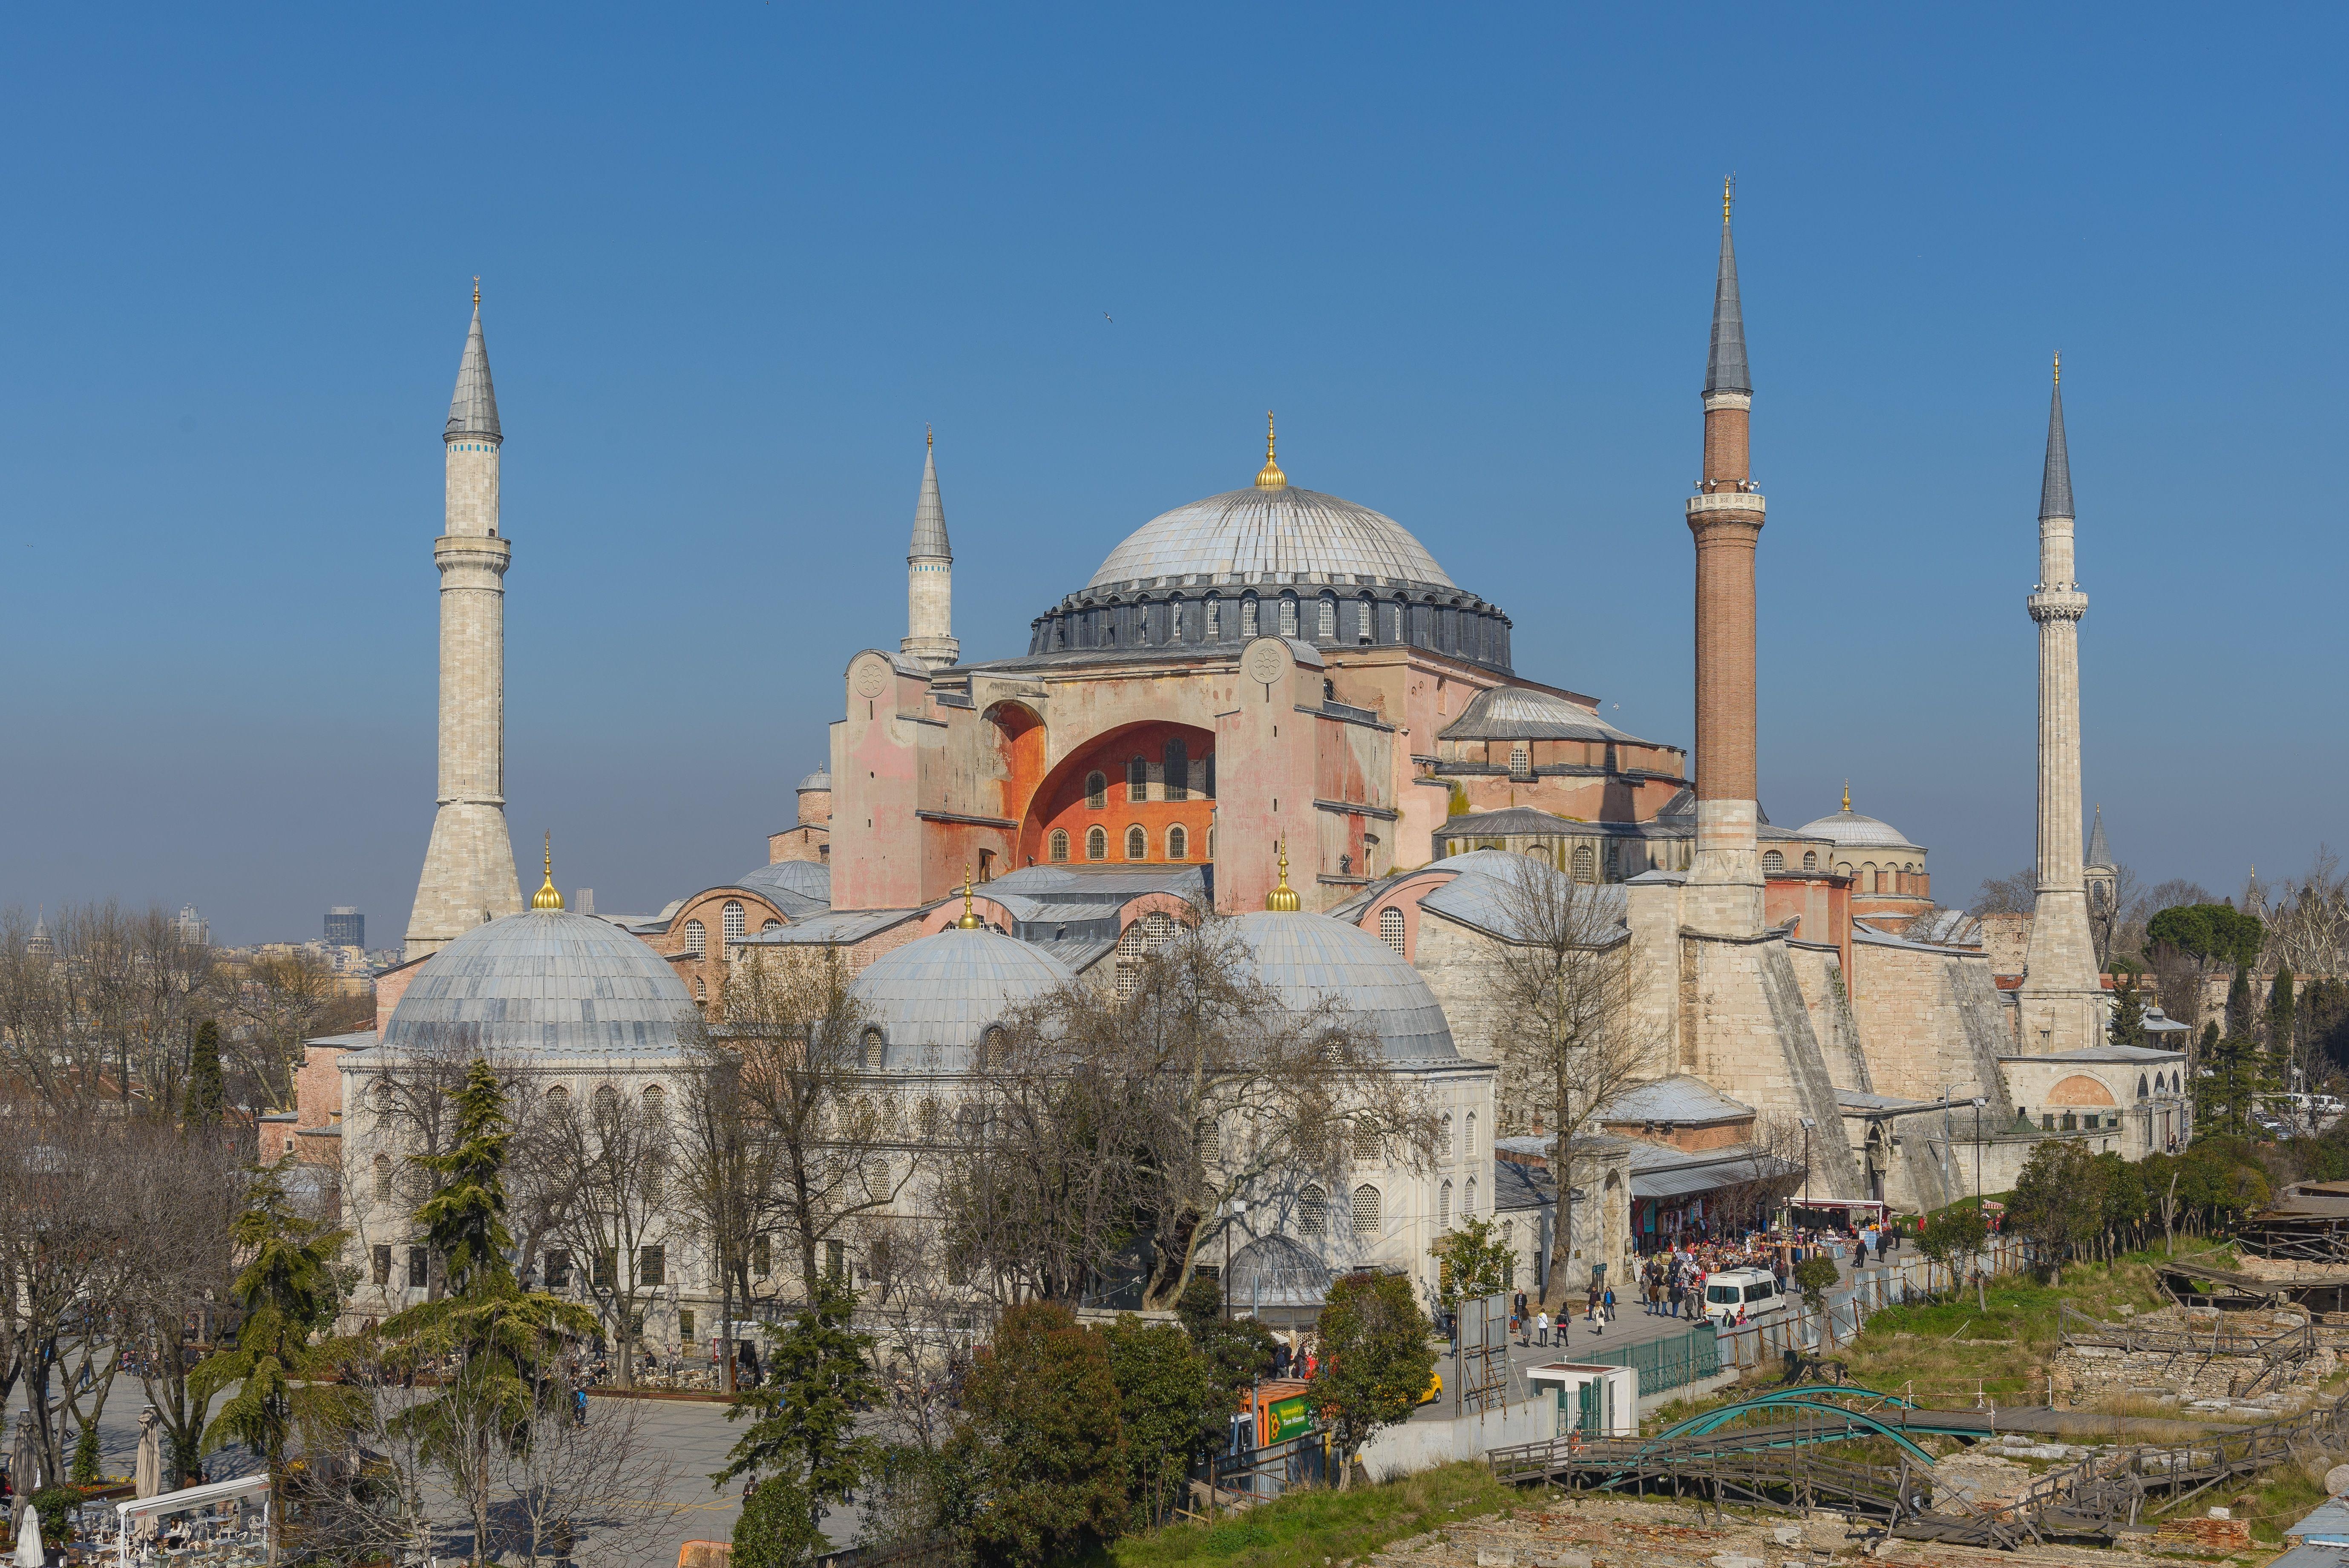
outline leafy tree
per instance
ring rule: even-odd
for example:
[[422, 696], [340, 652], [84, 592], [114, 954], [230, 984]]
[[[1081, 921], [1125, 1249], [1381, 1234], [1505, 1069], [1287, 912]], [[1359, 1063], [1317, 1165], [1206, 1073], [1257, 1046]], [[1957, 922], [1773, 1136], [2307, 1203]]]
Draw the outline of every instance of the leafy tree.
[[1457, 1228], [1439, 1237], [1429, 1248], [1429, 1254], [1440, 1260], [1438, 1300], [1447, 1311], [1455, 1309], [1461, 1301], [1505, 1293], [1515, 1274], [1516, 1253], [1501, 1243], [1499, 1228], [1485, 1219], [1468, 1217]]
[[2033, 1241], [2040, 1262], [2048, 1268], [2051, 1283], [2060, 1283], [2062, 1265], [2082, 1250], [2100, 1230], [2104, 1213], [2104, 1171], [2082, 1139], [2044, 1139], [2034, 1148], [2016, 1182], [2009, 1215], [2016, 1229]]
[[1164, 1323], [1148, 1324], [1127, 1313], [1099, 1333], [1104, 1341], [1121, 1403], [1121, 1419], [1129, 1455], [1127, 1487], [1130, 1527], [1141, 1529], [1158, 1521], [1166, 1503], [1181, 1496], [1189, 1467], [1207, 1456], [1224, 1438], [1232, 1398], [1215, 1367], [1183, 1328]]
[[711, 1478], [718, 1487], [746, 1472], [759, 1477], [761, 1497], [771, 1478], [781, 1480], [804, 1501], [810, 1532], [817, 1530], [825, 1507], [844, 1501], [874, 1461], [875, 1442], [856, 1433], [858, 1411], [883, 1397], [884, 1389], [869, 1367], [874, 1338], [853, 1328], [855, 1295], [843, 1282], [821, 1274], [812, 1284], [812, 1303], [772, 1339], [767, 1380], [728, 1409], [729, 1420], [752, 1417], [754, 1422], [732, 1448], [726, 1468]]
[[829, 1540], [817, 1530], [813, 1518], [818, 1506], [783, 1473], [761, 1480], [754, 1493], [744, 1503], [731, 1535], [732, 1550], [730, 1560], [732, 1568], [804, 1568], [830, 1549]]
[[1195, 1346], [1208, 1361], [1217, 1384], [1233, 1394], [1271, 1373], [1275, 1357], [1275, 1339], [1268, 1327], [1254, 1319], [1230, 1319], [1223, 1316], [1220, 1287], [1216, 1280], [1195, 1275], [1176, 1301], [1176, 1316]]
[[[1950, 1270], [1954, 1293], [1961, 1264], [1970, 1265], [1985, 1243], [1988, 1233], [1986, 1218], [1978, 1202], [1951, 1206], [1929, 1216], [1919, 1235], [1919, 1248], [1934, 1263]], [[1986, 1312], [1982, 1279], [1976, 1272], [1978, 1306]]]
[[216, 1020], [205, 1019], [196, 1025], [191, 1045], [186, 1119], [190, 1127], [207, 1127], [218, 1123], [225, 1109], [225, 1090], [221, 1049], [220, 1027]]
[[2200, 1067], [2191, 1081], [2198, 1126], [2208, 1130], [2241, 1138], [2252, 1130], [2250, 1119], [2261, 1093], [2273, 1086], [2269, 1073], [2270, 1060], [2256, 1041], [2241, 1035], [2209, 1040], [2207, 1029]]
[[402, 1412], [394, 1423], [451, 1477], [472, 1518], [475, 1563], [486, 1563], [491, 1536], [490, 1504], [495, 1451], [525, 1449], [536, 1418], [559, 1408], [565, 1391], [546, 1376], [564, 1333], [592, 1336], [596, 1319], [585, 1308], [546, 1294], [523, 1291], [512, 1270], [503, 1174], [511, 1133], [503, 1089], [486, 1060], [475, 1059], [455, 1098], [455, 1140], [445, 1153], [419, 1157], [418, 1163], [439, 1178], [434, 1193], [416, 1212], [432, 1250], [444, 1261], [450, 1291], [443, 1298], [407, 1308], [385, 1322], [380, 1332], [394, 1365], [410, 1367], [437, 1362], [453, 1367], [437, 1394]]
[[81, 1426], [71, 1468], [71, 1480], [78, 1485], [97, 1485], [101, 1480], [99, 1439], [95, 1423], [86, 1423]]
[[1799, 1290], [1807, 1307], [1815, 1313], [1824, 1311], [1826, 1305], [1826, 1293], [1839, 1282], [1839, 1270], [1832, 1258], [1821, 1253], [1816, 1252], [1794, 1265], [1791, 1277]]
[[206, 1451], [236, 1440], [264, 1457], [274, 1478], [282, 1475], [286, 1451], [298, 1429], [318, 1434], [336, 1430], [348, 1415], [356, 1391], [325, 1380], [333, 1370], [340, 1346], [312, 1344], [312, 1336], [332, 1325], [340, 1299], [333, 1264], [347, 1235], [293, 1209], [283, 1181], [294, 1162], [290, 1154], [270, 1166], [254, 1169], [228, 1236], [235, 1253], [248, 1260], [233, 1283], [233, 1295], [245, 1314], [234, 1345], [206, 1357], [187, 1377], [191, 1397], [199, 1410], [233, 1388], [202, 1434]]
[[2144, 1002], [2133, 975], [2124, 975], [2116, 988], [2115, 1008], [2109, 1029], [2109, 1041], [2116, 1046], [2144, 1047], [2147, 1045]]
[[985, 1564], [1029, 1564], [1083, 1554], [1120, 1535], [1127, 1514], [1128, 1446], [1122, 1424], [1121, 1399], [1103, 1337], [1078, 1326], [1066, 1306], [1031, 1300], [1011, 1307], [999, 1319], [992, 1344], [978, 1349], [949, 1456], [964, 1491], [957, 1508], [957, 1532], [977, 1561]]
[[1332, 1284], [1318, 1326], [1323, 1357], [1309, 1394], [1324, 1416], [1342, 1466], [1340, 1487], [1350, 1486], [1352, 1468], [1362, 1448], [1380, 1428], [1407, 1419], [1431, 1382], [1436, 1356], [1429, 1342], [1430, 1325], [1414, 1299], [1410, 1280], [1400, 1275], [1356, 1272]]
[[2255, 963], [2265, 940], [2265, 926], [2258, 917], [2236, 911], [2230, 904], [2204, 903], [2189, 905], [2177, 905], [2160, 910], [2147, 922], [2147, 941], [2188, 953], [2207, 965]]

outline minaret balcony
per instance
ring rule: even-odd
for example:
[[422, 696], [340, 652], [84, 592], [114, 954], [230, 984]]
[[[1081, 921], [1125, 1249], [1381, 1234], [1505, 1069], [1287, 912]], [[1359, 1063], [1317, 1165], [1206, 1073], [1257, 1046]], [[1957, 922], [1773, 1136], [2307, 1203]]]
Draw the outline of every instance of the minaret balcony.
[[2030, 595], [2027, 602], [2030, 614], [2034, 621], [2043, 622], [2060, 619], [2076, 622], [2084, 617], [2088, 603], [2087, 594], [2076, 590], [2043, 590]]
[[1692, 522], [1704, 514], [1721, 512], [1758, 512], [1765, 511], [1764, 497], [1757, 490], [1731, 490], [1688, 497], [1685, 509], [1688, 519]]

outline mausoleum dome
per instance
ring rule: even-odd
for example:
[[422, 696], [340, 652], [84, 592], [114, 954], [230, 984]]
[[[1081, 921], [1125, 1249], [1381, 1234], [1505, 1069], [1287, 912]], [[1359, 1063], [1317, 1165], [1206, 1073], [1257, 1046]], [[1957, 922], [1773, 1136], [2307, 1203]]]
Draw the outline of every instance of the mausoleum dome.
[[485, 923], [457, 937], [419, 966], [386, 1027], [381, 1045], [391, 1050], [445, 1050], [473, 1056], [533, 1052], [666, 1052], [680, 1048], [698, 1014], [692, 998], [666, 959], [636, 936], [603, 920], [559, 909], [533, 909]]
[[946, 1071], [965, 1071], [976, 1065], [973, 1054], [986, 1030], [1019, 1006], [1037, 999], [1075, 978], [1065, 964], [1029, 944], [982, 926], [947, 929], [907, 944], [874, 961], [851, 985], [851, 993], [865, 1008], [864, 1028], [879, 1033], [883, 1067]]
[[1267, 910], [1237, 916], [1229, 924], [1247, 946], [1252, 972], [1294, 1009], [1308, 1009], [1328, 998], [1342, 1005], [1352, 1018], [1376, 1035], [1381, 1055], [1391, 1060], [1453, 1059], [1458, 1057], [1443, 1009], [1423, 977], [1403, 956], [1361, 928], [1321, 914]]
[[1841, 810], [1810, 821], [1796, 831], [1804, 838], [1824, 838], [1840, 846], [1858, 850], [1887, 849], [1922, 850], [1889, 823], [1850, 810], [1847, 794]]

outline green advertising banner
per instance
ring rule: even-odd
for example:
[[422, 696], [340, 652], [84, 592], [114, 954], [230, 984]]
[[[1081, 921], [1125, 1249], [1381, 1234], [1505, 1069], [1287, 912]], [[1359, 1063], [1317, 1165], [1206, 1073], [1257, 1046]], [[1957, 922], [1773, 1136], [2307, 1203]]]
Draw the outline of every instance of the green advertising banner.
[[1304, 1434], [1310, 1427], [1310, 1412], [1303, 1397], [1292, 1397], [1270, 1403], [1268, 1411], [1271, 1420], [1270, 1440], [1277, 1442]]

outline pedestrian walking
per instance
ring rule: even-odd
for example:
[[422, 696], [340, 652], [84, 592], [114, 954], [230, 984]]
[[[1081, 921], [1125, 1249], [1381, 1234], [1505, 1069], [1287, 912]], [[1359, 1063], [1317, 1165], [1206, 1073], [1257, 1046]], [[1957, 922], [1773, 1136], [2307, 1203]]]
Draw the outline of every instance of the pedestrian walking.
[[1602, 1334], [1606, 1322], [1613, 1318], [1615, 1311], [1615, 1294], [1611, 1286], [1605, 1289], [1602, 1295], [1598, 1326], [1596, 1331]]
[[1535, 1321], [1538, 1343], [1541, 1347], [1547, 1348], [1550, 1321], [1547, 1309], [1537, 1311]]

